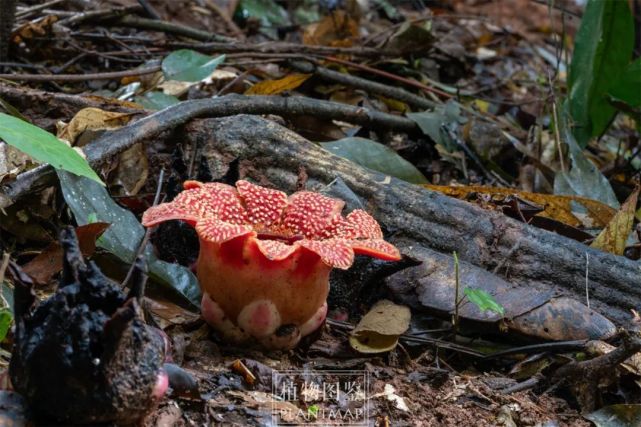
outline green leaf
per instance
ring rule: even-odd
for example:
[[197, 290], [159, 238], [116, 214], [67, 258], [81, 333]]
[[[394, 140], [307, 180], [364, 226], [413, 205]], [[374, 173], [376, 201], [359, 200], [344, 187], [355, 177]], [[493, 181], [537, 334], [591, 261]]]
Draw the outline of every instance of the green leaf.
[[[105, 188], [85, 178], [72, 175], [62, 171], [58, 171], [59, 177], [64, 198], [74, 214], [76, 220], [79, 225], [88, 224], [90, 218], [111, 224], [104, 234], [96, 241], [98, 246], [110, 252], [126, 263], [132, 263], [146, 231], [131, 212], [117, 205], [110, 196]], [[190, 270], [177, 264], [168, 263], [157, 259], [153, 253], [152, 247], [149, 243], [143, 252], [147, 258], [151, 279], [162, 284], [167, 288], [178, 292], [185, 302], [189, 302], [197, 308], [200, 304], [201, 296], [197, 280]]]
[[428, 182], [421, 172], [409, 162], [403, 158], [390, 148], [382, 144], [365, 138], [355, 137], [349, 137], [337, 141], [321, 143], [322, 147], [334, 154], [347, 159], [357, 164], [382, 173], [404, 180], [408, 182], [420, 184]]
[[260, 20], [262, 26], [266, 27], [279, 26], [283, 26], [291, 24], [289, 17], [286, 10], [273, 0], [241, 0], [236, 11], [236, 16], [242, 19], [254, 18]]
[[174, 80], [192, 82], [198, 82], [210, 76], [219, 64], [225, 60], [225, 55], [221, 55], [217, 57], [208, 56], [189, 49], [183, 49], [172, 52], [162, 62], [161, 66], [166, 80]]
[[478, 307], [482, 311], [488, 310], [496, 313], [502, 315], [504, 315], [505, 310], [489, 293], [484, 290], [480, 289], [470, 288], [465, 288], [464, 292], [469, 301]]
[[11, 325], [13, 318], [11, 311], [7, 308], [2, 308], [0, 311], [0, 343], [5, 339]]
[[568, 78], [570, 112], [575, 125], [573, 132], [580, 147], [586, 146], [590, 138], [602, 134], [616, 113], [615, 108], [608, 103], [605, 97], [611, 82], [617, 79], [630, 62], [634, 45], [634, 25], [628, 2], [619, 0], [588, 0], [577, 36]]
[[85, 159], [75, 150], [52, 134], [29, 123], [6, 114], [0, 112], [0, 136], [4, 141], [38, 161], [49, 164], [54, 168], [68, 171], [80, 176], [87, 177], [104, 186], [104, 184]]
[[178, 98], [174, 96], [165, 94], [165, 93], [157, 91], [148, 92], [141, 96], [136, 96], [134, 101], [142, 106], [146, 109], [151, 110], [160, 110], [172, 105], [176, 104], [180, 102]]
[[[617, 210], [620, 205], [608, 180], [592, 162], [584, 155], [582, 150], [577, 143], [567, 123], [567, 114], [564, 109], [560, 109], [559, 114], [559, 120], [555, 125], [559, 127], [559, 133], [563, 142], [567, 144], [568, 148], [568, 156], [571, 163], [569, 171], [560, 171], [555, 175], [554, 182], [554, 194], [567, 195], [576, 195], [599, 201]], [[578, 209], [576, 210], [580, 213], [581, 207], [572, 205]]]
[[455, 131], [464, 120], [460, 112], [460, 105], [456, 102], [450, 101], [443, 106], [439, 106], [432, 111], [428, 111], [415, 113], [410, 113], [406, 114], [407, 117], [416, 122], [423, 133], [431, 138], [435, 143], [440, 145], [446, 149], [450, 153], [459, 149], [451, 140], [444, 127], [449, 129]]
[[638, 58], [628, 66], [623, 72], [618, 79], [612, 80], [608, 94], [616, 101], [622, 102], [626, 104], [632, 109], [641, 110], [641, 58]]

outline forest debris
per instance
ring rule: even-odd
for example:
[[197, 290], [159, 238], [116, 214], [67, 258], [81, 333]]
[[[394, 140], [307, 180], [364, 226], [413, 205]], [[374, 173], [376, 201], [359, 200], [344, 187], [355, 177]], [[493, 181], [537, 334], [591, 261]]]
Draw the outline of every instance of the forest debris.
[[393, 402], [394, 406], [401, 411], [408, 412], [409, 408], [406, 403], [404, 399], [400, 396], [396, 394], [396, 390], [394, 386], [388, 383], [384, 385], [384, 390], [382, 393], [378, 393], [371, 396], [370, 395], [370, 399], [380, 397], [385, 397], [389, 401]]
[[[580, 226], [588, 228], [596, 228], [605, 227], [612, 219], [616, 212], [613, 208], [601, 202], [578, 196], [558, 195], [535, 193], [508, 188], [481, 186], [444, 186], [427, 184], [426, 188], [463, 200], [468, 200], [473, 194], [481, 194], [486, 195], [490, 198], [489, 202], [505, 200], [508, 196], [515, 196], [538, 205], [543, 209], [538, 215], [553, 219], [575, 227]], [[576, 208], [577, 203], [584, 209]]]
[[596, 427], [626, 427], [641, 426], [641, 404], [616, 404], [603, 407], [598, 410], [583, 416], [587, 419], [593, 422]]
[[62, 123], [58, 124], [57, 136], [73, 144], [82, 133], [88, 130], [92, 130], [115, 129], [121, 127], [126, 124], [131, 120], [133, 114], [105, 111], [97, 108], [89, 107], [81, 110], [72, 118], [68, 124]]
[[[63, 268], [63, 248], [59, 242], [54, 241], [44, 250], [28, 263], [22, 267], [24, 272], [31, 276], [36, 283], [41, 284], [47, 284], [55, 274], [57, 274]], [[80, 226], [75, 229], [79, 243], [81, 253], [86, 257], [90, 257], [94, 253], [96, 245], [96, 239], [100, 237], [110, 224], [102, 222], [96, 222]]]
[[637, 187], [627, 199], [613, 218], [595, 239], [591, 246], [598, 249], [620, 255], [624, 254], [628, 237], [631, 232], [635, 217], [635, 212], [640, 189], [641, 187]]
[[295, 89], [304, 83], [312, 74], [307, 74], [295, 73], [276, 80], [264, 80], [249, 88], [245, 93], [247, 95], [275, 95], [287, 91]]
[[356, 350], [362, 353], [378, 353], [390, 351], [397, 345], [399, 337], [402, 334], [408, 329], [411, 316], [410, 309], [404, 306], [395, 304], [388, 300], [381, 300], [372, 307], [359, 322], [352, 332], [349, 341], [351, 346]]

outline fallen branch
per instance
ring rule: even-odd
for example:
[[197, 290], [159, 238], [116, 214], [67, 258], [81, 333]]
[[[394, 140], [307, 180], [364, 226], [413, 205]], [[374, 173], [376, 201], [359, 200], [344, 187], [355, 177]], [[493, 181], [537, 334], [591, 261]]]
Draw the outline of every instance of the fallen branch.
[[212, 41], [224, 43], [235, 43], [234, 39], [205, 31], [200, 30], [187, 26], [154, 19], [143, 18], [135, 16], [125, 16], [114, 22], [112, 25], [128, 27], [145, 30], [156, 31], [187, 37], [199, 41]]
[[0, 74], [0, 79], [12, 81], [65, 81], [69, 82], [74, 81], [103, 80], [118, 79], [125, 77], [151, 74], [161, 70], [161, 66], [157, 66], [140, 69], [136, 69], [113, 72], [78, 74]]
[[[183, 124], [196, 117], [209, 116], [218, 117], [242, 114], [274, 114], [286, 116], [297, 115], [310, 115], [324, 119], [336, 119], [377, 129], [386, 129], [400, 131], [418, 131], [417, 125], [410, 119], [360, 107], [302, 97], [250, 96], [229, 95], [219, 98], [188, 101], [177, 104], [120, 129], [107, 133], [88, 146], [85, 151], [90, 164], [96, 167], [135, 144]], [[50, 183], [53, 176], [50, 166], [42, 166], [22, 174], [15, 180], [0, 189], [0, 209], [7, 207], [31, 190], [39, 189]]]

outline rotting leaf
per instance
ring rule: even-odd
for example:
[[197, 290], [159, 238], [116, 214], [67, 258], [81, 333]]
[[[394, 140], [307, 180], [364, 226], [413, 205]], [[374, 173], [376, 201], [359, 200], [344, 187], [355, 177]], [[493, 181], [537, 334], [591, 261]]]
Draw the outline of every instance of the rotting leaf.
[[254, 85], [245, 92], [246, 95], [275, 95], [286, 91], [295, 89], [305, 82], [312, 74], [307, 74], [295, 73], [276, 80], [264, 80]]
[[[63, 249], [58, 241], [53, 242], [38, 255], [22, 267], [24, 272], [34, 279], [37, 284], [47, 284], [55, 274], [62, 270]], [[94, 253], [96, 245], [96, 241], [104, 232], [109, 227], [109, 223], [99, 222], [94, 222], [76, 228], [76, 232], [78, 239], [81, 252], [86, 257], [90, 257]]]
[[64, 170], [80, 176], [84, 176], [102, 185], [105, 185], [81, 154], [50, 133], [31, 124], [6, 114], [0, 112], [0, 138], [38, 161], [46, 163], [59, 170]]
[[386, 352], [394, 349], [398, 342], [399, 336], [408, 329], [411, 318], [411, 313], [408, 307], [395, 304], [388, 300], [381, 300], [372, 307], [369, 312], [365, 315], [354, 329], [349, 339], [350, 345], [356, 350], [362, 353], [377, 353]]
[[[139, 245], [145, 233], [144, 229], [133, 214], [117, 205], [110, 196], [106, 189], [85, 178], [74, 176], [63, 171], [58, 171], [61, 187], [65, 200], [72, 211], [78, 224], [88, 224], [90, 215], [95, 215], [98, 221], [110, 223], [111, 226], [98, 241], [98, 245], [112, 253], [125, 262], [132, 263]], [[201, 295], [197, 280], [190, 270], [180, 265], [165, 262], [157, 259], [153, 253], [152, 246], [148, 244], [144, 252], [147, 258], [151, 278], [156, 281], [179, 293], [185, 301], [189, 302], [195, 307], [199, 307]]]
[[351, 46], [354, 39], [358, 38], [359, 32], [358, 23], [343, 10], [335, 10], [317, 23], [308, 25], [305, 29], [303, 36], [303, 43], [307, 45], [347, 46]]
[[639, 194], [639, 187], [637, 187], [624, 203], [616, 214], [608, 224], [595, 239], [591, 247], [619, 255], [623, 255], [626, 245], [627, 239], [631, 232], [634, 221], [636, 206]]
[[221, 55], [217, 57], [208, 56], [189, 49], [182, 49], [173, 52], [163, 59], [161, 67], [166, 80], [173, 80], [193, 82], [198, 82], [210, 76], [214, 71], [225, 59], [225, 55]]
[[390, 148], [380, 143], [365, 138], [357, 137], [349, 137], [336, 141], [328, 142], [319, 144], [324, 148], [334, 154], [347, 159], [357, 164], [382, 173], [416, 184], [424, 184], [428, 182], [424, 175], [413, 165], [403, 158]]
[[584, 416], [587, 419], [591, 421], [598, 427], [629, 427], [641, 425], [641, 404], [616, 404], [614, 405], [607, 406]]
[[541, 206], [544, 210], [536, 215], [553, 219], [573, 227], [600, 228], [605, 227], [612, 219], [617, 211], [612, 208], [600, 202], [583, 197], [534, 193], [508, 188], [481, 186], [443, 186], [427, 184], [423, 187], [463, 200], [468, 199], [470, 195], [477, 193], [487, 195], [494, 199], [498, 197], [504, 198], [510, 196], [515, 196]]

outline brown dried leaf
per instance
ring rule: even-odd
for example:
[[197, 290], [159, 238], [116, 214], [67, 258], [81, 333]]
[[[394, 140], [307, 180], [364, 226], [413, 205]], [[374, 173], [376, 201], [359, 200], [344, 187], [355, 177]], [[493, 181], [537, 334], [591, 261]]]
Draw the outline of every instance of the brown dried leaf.
[[90, 130], [115, 129], [127, 124], [132, 117], [132, 114], [105, 111], [97, 108], [90, 107], [80, 110], [67, 125], [63, 124], [58, 128], [57, 136], [73, 144], [81, 133]]
[[383, 300], [375, 304], [354, 329], [349, 339], [350, 345], [356, 350], [362, 353], [379, 353], [392, 350], [397, 344], [399, 336], [408, 329], [411, 318], [411, 313], [408, 307], [401, 305], [397, 305], [388, 300]]
[[245, 92], [246, 95], [276, 95], [288, 90], [292, 90], [298, 87], [308, 79], [312, 74], [304, 74], [294, 73], [280, 79], [274, 80], [264, 80], [254, 85]]
[[53, 24], [58, 21], [58, 17], [54, 15], [48, 15], [43, 18], [38, 20], [25, 23], [14, 31], [12, 39], [15, 44], [19, 44], [27, 40], [29, 40], [37, 36], [41, 37], [47, 35], [51, 30]]
[[358, 23], [343, 10], [338, 10], [325, 17], [320, 22], [306, 26], [303, 36], [303, 43], [307, 45], [316, 45], [339, 46], [348, 47], [352, 45], [354, 39], [358, 37], [359, 32]]
[[[49, 282], [54, 275], [61, 271], [63, 265], [62, 260], [63, 254], [63, 250], [59, 242], [52, 242], [48, 247], [23, 267], [24, 272], [33, 278], [36, 283], [41, 284], [45, 284]], [[110, 224], [101, 222], [97, 222], [77, 227], [76, 232], [82, 254], [87, 257], [91, 256], [95, 251], [97, 238], [108, 228]]]
[[[426, 184], [424, 187], [434, 191], [438, 191], [449, 196], [464, 200], [474, 193], [484, 194], [503, 199], [508, 196], [516, 196], [524, 200], [540, 205], [544, 210], [536, 215], [553, 219], [574, 227], [605, 227], [612, 219], [616, 213], [614, 209], [600, 202], [578, 196], [556, 195], [526, 192], [514, 189], [479, 186], [459, 186], [455, 187]], [[573, 203], [581, 205], [586, 211], [585, 216], [580, 214], [572, 207]]]
[[627, 239], [631, 232], [634, 221], [635, 213], [640, 187], [637, 187], [624, 203], [616, 214], [612, 219], [596, 238], [592, 244], [591, 247], [619, 255], [623, 255], [626, 245]]

